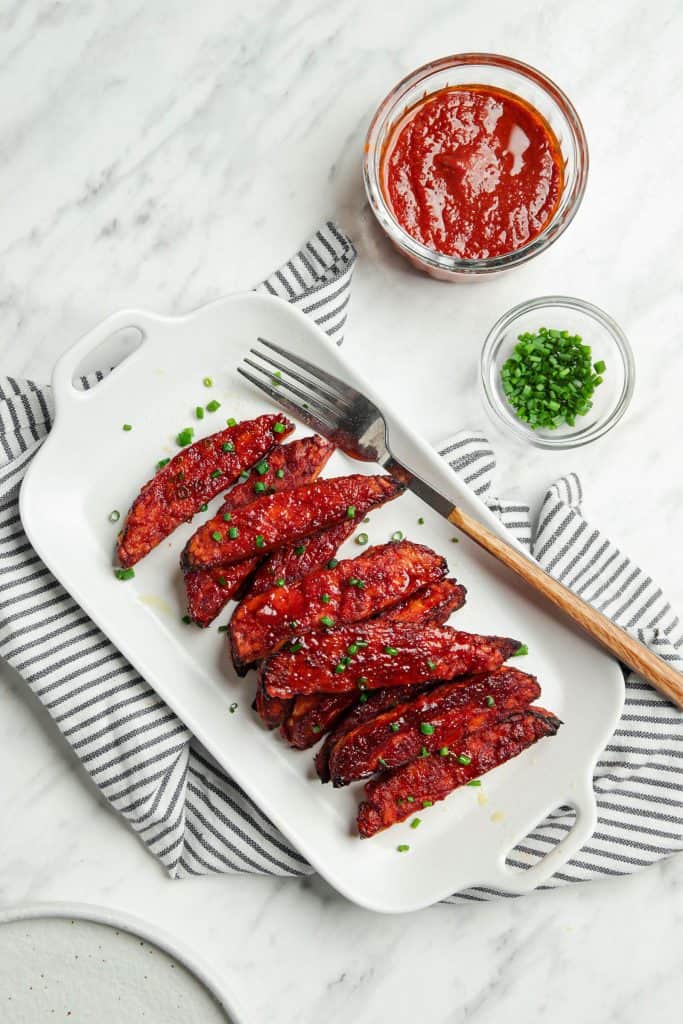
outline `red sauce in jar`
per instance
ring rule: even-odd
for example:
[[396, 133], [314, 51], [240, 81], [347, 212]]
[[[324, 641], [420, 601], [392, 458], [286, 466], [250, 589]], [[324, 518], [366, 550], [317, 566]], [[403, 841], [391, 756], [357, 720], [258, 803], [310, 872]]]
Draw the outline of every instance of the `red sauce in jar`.
[[540, 234], [552, 218], [561, 197], [563, 182], [563, 160], [559, 144], [550, 126], [535, 108], [511, 93], [486, 86], [470, 85], [448, 88], [425, 97], [395, 125], [382, 157], [381, 178], [385, 198], [399, 224], [416, 240], [441, 253], [467, 259], [480, 259], [500, 256], [521, 248]]

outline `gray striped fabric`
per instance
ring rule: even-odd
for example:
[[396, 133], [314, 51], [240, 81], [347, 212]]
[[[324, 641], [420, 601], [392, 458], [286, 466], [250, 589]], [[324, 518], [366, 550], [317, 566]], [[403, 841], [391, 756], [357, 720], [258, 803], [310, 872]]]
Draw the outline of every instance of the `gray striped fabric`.
[[[298, 875], [310, 873], [310, 867], [216, 763], [54, 579], [31, 548], [20, 524], [17, 496], [25, 468], [50, 428], [52, 412], [50, 388], [2, 377], [0, 384], [0, 573], [0, 654], [17, 669], [41, 700], [97, 785], [175, 878], [223, 871]], [[681, 717], [638, 678], [628, 678], [625, 715], [597, 768], [595, 782], [600, 808], [599, 829], [579, 857], [551, 880], [551, 885], [633, 871], [681, 848]], [[536, 530], [532, 530], [528, 506], [492, 498], [493, 452], [483, 435], [466, 433], [453, 438], [440, 449], [446, 459], [549, 570], [646, 641], [663, 657], [681, 663], [678, 622], [654, 583], [582, 518], [580, 482], [573, 476], [558, 481], [547, 494]], [[329, 222], [259, 288], [286, 298], [318, 322], [333, 340], [341, 344], [355, 256], [352, 243]], [[527, 865], [551, 848], [571, 825], [562, 808], [516, 850], [516, 864]], [[451, 899], [489, 899], [498, 894], [476, 888]], [[91, 387], [103, 374], [82, 381]]]

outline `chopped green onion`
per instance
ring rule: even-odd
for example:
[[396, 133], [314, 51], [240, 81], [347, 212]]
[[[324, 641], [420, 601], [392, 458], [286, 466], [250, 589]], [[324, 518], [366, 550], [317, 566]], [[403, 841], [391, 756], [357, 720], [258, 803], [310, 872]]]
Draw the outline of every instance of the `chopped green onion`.
[[248, 469], [244, 469], [240, 474], [238, 478], [238, 482], [244, 482], [249, 479], [250, 473], [251, 471]]
[[226, 577], [222, 576], [218, 576], [218, 581], [219, 585], [224, 587], [229, 585], [229, 582]]
[[351, 505], [347, 507], [346, 516], [347, 519], [354, 519], [356, 515], [356, 505]]
[[255, 467], [256, 471], [259, 475], [263, 475], [267, 472], [269, 468], [269, 463], [265, 460], [261, 460]]
[[423, 800], [422, 803], [423, 808], [425, 808], [433, 806], [433, 801], [429, 800]]
[[397, 852], [402, 853], [404, 852], [408, 852], [410, 848], [408, 844], [399, 844], [396, 848]]
[[133, 568], [123, 569], [120, 568], [115, 570], [115, 575], [117, 579], [123, 581], [131, 579], [135, 577], [135, 572]]
[[397, 722], [393, 722], [395, 723], [390, 723], [390, 728], [393, 733], [397, 733], [398, 732], [400, 728], [400, 724]]
[[368, 543], [368, 534], [362, 531], [356, 538], [356, 543], [362, 546]]
[[424, 517], [420, 516], [417, 521], [419, 525], [424, 525], [425, 521]]
[[597, 374], [601, 374], [605, 372], [606, 368], [605, 361], [600, 360], [595, 363], [593, 368]]
[[195, 409], [195, 415], [198, 420], [203, 420], [205, 413], [203, 407], [197, 406]]
[[360, 676], [358, 680], [358, 687], [362, 689], [366, 687], [367, 686], [368, 678], [364, 676]]
[[493, 696], [491, 695], [487, 695], [485, 699], [485, 702], [488, 707], [494, 707], [495, 705], [495, 700]]
[[318, 724], [313, 724], [312, 727], [312, 733], [317, 734], [321, 732], [321, 726]]
[[186, 624], [190, 624], [192, 621], [191, 616], [187, 614], [182, 616], [182, 622]]
[[280, 577], [275, 580], [275, 585], [278, 587], [284, 587], [285, 585], [285, 579], [282, 577]]
[[290, 644], [289, 649], [291, 653], [296, 653], [304, 647], [303, 643], [299, 641], [295, 641]]
[[261, 481], [256, 481], [254, 484], [253, 489], [255, 493], [264, 493], [266, 490], [266, 485]]
[[305, 545], [298, 545], [294, 550], [295, 555], [300, 556], [304, 554], [306, 549]]
[[456, 757], [457, 762], [461, 765], [466, 766], [470, 764], [472, 759], [469, 755], [461, 754]]
[[528, 646], [525, 644], [521, 644], [512, 656], [514, 657], [526, 655], [528, 654]]
[[207, 377], [203, 378], [203, 385], [207, 388], [212, 387], [214, 383], [212, 379], [213, 378], [207, 376]]
[[263, 535], [258, 534], [255, 538], [255, 546], [261, 548], [265, 546], [265, 540]]
[[423, 735], [432, 735], [435, 731], [435, 727], [433, 724], [425, 722], [420, 723], [420, 730]]
[[228, 522], [232, 521], [232, 514], [229, 512], [225, 512], [222, 517], [223, 521]]
[[459, 538], [457, 537], [452, 537], [451, 539], [451, 543], [459, 543]]
[[234, 714], [238, 707], [238, 706], [237, 702], [233, 702], [229, 707], [229, 713]]
[[430, 756], [430, 753], [428, 749], [424, 746], [422, 746], [420, 756], [422, 758], [426, 758]]
[[435, 670], [437, 666], [437, 662], [431, 659], [427, 659], [427, 666], [430, 671], [434, 671]]
[[218, 543], [222, 542], [223, 538], [222, 534], [221, 532], [216, 530], [211, 533], [211, 536], [214, 541]]
[[391, 534], [391, 541], [401, 541], [404, 537], [403, 531], [398, 530]]
[[284, 423], [280, 422], [276, 422], [273, 426], [273, 432], [277, 434], [281, 434], [285, 432], [286, 427]]
[[200, 506], [199, 510], [200, 512], [204, 512], [208, 510], [208, 503], [204, 503]]
[[444, 746], [440, 748], [439, 752], [440, 756], [444, 757], [448, 756], [450, 752], [448, 746]]
[[378, 757], [378, 763], [382, 765], [385, 768], [389, 767], [387, 762], [384, 758], [380, 757]]
[[234, 539], [238, 537], [239, 533], [239, 531], [237, 527], [233, 526], [231, 528], [230, 526], [228, 533], [229, 533], [229, 537], [230, 539]]
[[352, 642], [347, 648], [347, 654], [351, 656], [356, 655], [359, 649], [359, 645]]
[[274, 387], [280, 386], [282, 382], [281, 379], [282, 375], [281, 371], [277, 370], [273, 374], [273, 379], [271, 382]]
[[110, 522], [114, 523], [119, 521], [121, 516], [118, 510], [114, 509], [109, 513], [108, 518]]
[[220, 402], [214, 399], [207, 403], [206, 408], [207, 411], [212, 413], [216, 411], [220, 408], [221, 404]]
[[285, 475], [285, 469], [281, 468], [277, 470], [276, 475], [278, 479], [283, 479]]
[[321, 624], [325, 626], [330, 627], [334, 626], [334, 621], [332, 617], [328, 615], [324, 615], [319, 620]]
[[218, 627], [218, 632], [220, 633], [224, 633], [228, 631], [228, 627], [227, 625], [223, 625]]
[[411, 803], [415, 802], [415, 797], [411, 795], [409, 795], [405, 797], [406, 801]]
[[225, 452], [234, 452], [235, 446], [233, 442], [229, 441], [222, 444], [222, 450]]
[[321, 595], [321, 599], [322, 603], [329, 604], [331, 599], [329, 594], [325, 593]]
[[165, 467], [170, 462], [170, 458], [162, 458], [164, 459], [160, 459], [157, 463], [157, 470], [159, 470]]
[[399, 653], [397, 649], [391, 646], [387, 645], [384, 650], [387, 655], [392, 657], [397, 655]]
[[213, 471], [212, 471], [210, 475], [211, 479], [216, 479], [222, 476], [222, 471], [221, 469], [217, 469]]
[[122, 428], [124, 432], [128, 432], [132, 431], [133, 428], [131, 424], [125, 423]]
[[477, 779], [473, 779], [467, 782], [467, 786], [474, 787], [480, 787], [481, 785], [481, 780]]
[[336, 568], [338, 564], [339, 564], [337, 558], [333, 558], [328, 561], [327, 566], [328, 569], [332, 569]]
[[367, 702], [368, 698], [368, 697], [367, 693], [362, 693], [359, 698], [359, 703], [363, 703]]
[[236, 426], [237, 422], [235, 418], [231, 417], [226, 420], [226, 422], [228, 427], [232, 427]]
[[411, 821], [410, 825], [411, 829], [416, 829], [421, 824], [421, 820], [418, 816]]
[[341, 662], [335, 666], [335, 674], [339, 674], [343, 673], [346, 669], [346, 665]]
[[176, 437], [176, 442], [180, 448], [190, 445], [192, 442], [194, 434], [194, 428], [190, 427], [187, 427], [180, 431]]

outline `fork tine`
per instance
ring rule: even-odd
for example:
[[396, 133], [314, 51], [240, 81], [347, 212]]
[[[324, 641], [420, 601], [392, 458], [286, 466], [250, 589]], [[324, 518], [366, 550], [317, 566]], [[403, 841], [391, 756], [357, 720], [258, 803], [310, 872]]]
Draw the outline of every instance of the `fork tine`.
[[308, 410], [304, 409], [285, 395], [280, 393], [280, 388], [276, 389], [269, 385], [241, 367], [237, 367], [237, 372], [270, 397], [277, 405], [296, 417], [317, 432], [331, 439], [334, 433], [334, 426], [320, 419]]
[[295, 364], [315, 378], [322, 381], [342, 396], [348, 401], [353, 401], [356, 395], [356, 391], [339, 378], [325, 371], [299, 356], [260, 336], [256, 339], [262, 344]]
[[[278, 382], [277, 386], [273, 384], [278, 390], [285, 389], [292, 393], [303, 402], [314, 407], [335, 426], [338, 424], [339, 418], [335, 410], [329, 408], [321, 402], [315, 392], [308, 392], [303, 390], [291, 383], [288, 379], [284, 377], [278, 378]], [[268, 377], [272, 381], [272, 372], [266, 368], [262, 367], [247, 357], [243, 361], [259, 373]]]
[[335, 394], [329, 391], [318, 382], [307, 379], [289, 366], [252, 347], [249, 351], [260, 359], [286, 374], [306, 387], [314, 389], [315, 393], [342, 415], [346, 415], [351, 411], [348, 401], [340, 395]]

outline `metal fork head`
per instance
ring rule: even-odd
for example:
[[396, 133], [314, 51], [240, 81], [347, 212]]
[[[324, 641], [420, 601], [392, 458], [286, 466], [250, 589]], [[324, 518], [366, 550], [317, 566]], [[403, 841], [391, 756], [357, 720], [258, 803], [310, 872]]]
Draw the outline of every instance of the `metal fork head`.
[[390, 457], [386, 439], [386, 422], [379, 408], [360, 392], [342, 380], [294, 353], [259, 336], [258, 343], [263, 348], [250, 348], [253, 358], [245, 357], [244, 363], [250, 368], [238, 367], [238, 372], [287, 411], [330, 440], [352, 458], [384, 464]]

